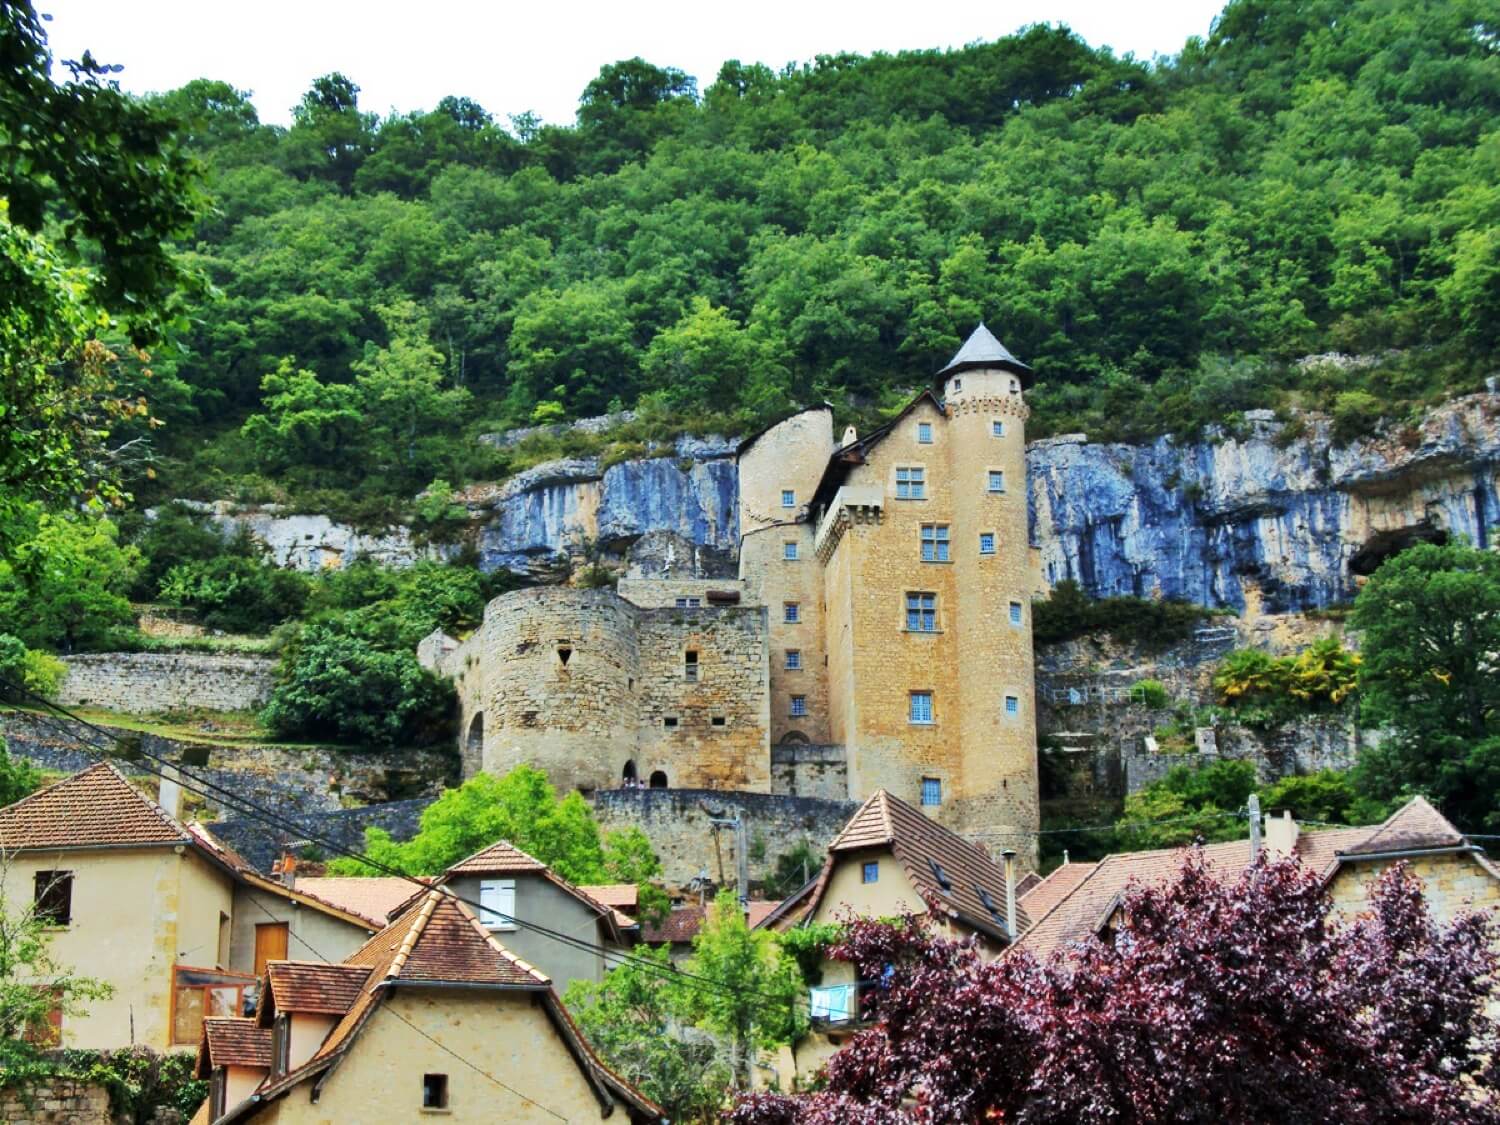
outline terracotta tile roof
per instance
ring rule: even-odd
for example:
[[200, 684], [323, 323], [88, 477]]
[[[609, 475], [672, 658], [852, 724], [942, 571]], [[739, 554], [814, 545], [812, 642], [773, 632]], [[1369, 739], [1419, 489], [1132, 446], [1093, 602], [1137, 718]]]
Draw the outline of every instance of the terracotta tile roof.
[[[888, 847], [926, 903], [935, 903], [940, 913], [962, 924], [1004, 941], [1006, 934], [1005, 914], [1006, 904], [1004, 869], [978, 847], [882, 789], [866, 801], [829, 846], [829, 856], [804, 916], [811, 917], [821, 902], [833, 869], [842, 854]], [[1028, 912], [1017, 904], [1017, 929], [1024, 930], [1028, 923]]]
[[1456, 828], [1424, 798], [1418, 796], [1398, 810], [1364, 840], [1352, 846], [1340, 849], [1340, 854], [1348, 855], [1462, 846], [1467, 842]]
[[232, 1018], [210, 1017], [204, 1019], [198, 1059], [197, 1076], [206, 1079], [214, 1067], [234, 1065], [270, 1070], [272, 1062], [272, 1045], [273, 1033], [271, 1029], [259, 1027], [253, 1018]]
[[1018, 900], [1022, 899], [1033, 889], [1043, 881], [1043, 877], [1035, 871], [1029, 871], [1017, 881], [1016, 893]]
[[[660, 926], [642, 926], [641, 940], [650, 944], [670, 943], [675, 944], [690, 943], [702, 927], [706, 918], [707, 910], [706, 905], [694, 904], [674, 908]], [[747, 925], [753, 929], [759, 927], [782, 904], [777, 901], [750, 900], [747, 904]]]
[[267, 963], [272, 1002], [276, 1010], [341, 1015], [348, 1011], [363, 988], [369, 976], [369, 967], [306, 961], [274, 960]]
[[503, 874], [547, 871], [546, 865], [523, 851], [502, 840], [495, 843], [452, 865], [446, 870], [448, 875], [460, 874], [475, 875]]
[[60, 850], [116, 846], [162, 846], [193, 843], [193, 838], [186, 828], [149, 799], [141, 795], [111, 763], [103, 762], [55, 783], [11, 805], [0, 810], [0, 848], [7, 850]]
[[1044, 878], [1039, 878], [1023, 892], [1019, 884], [1017, 889], [1018, 899], [1030, 919], [1037, 920], [1071, 892], [1081, 882], [1090, 875], [1097, 864], [1068, 862], [1061, 865]]
[[598, 902], [613, 909], [627, 912], [637, 907], [639, 891], [638, 885], [634, 883], [602, 884], [582, 885], [578, 888]]
[[[1165, 882], [1178, 872], [1186, 849], [1178, 848], [1113, 854], [1096, 863], [1025, 932], [1016, 944], [1042, 957], [1096, 934], [1133, 880], [1148, 885]], [[1370, 827], [1300, 832], [1296, 847], [1298, 857], [1313, 871], [1325, 871], [1334, 861], [1337, 850], [1353, 845], [1371, 835]], [[1250, 862], [1248, 839], [1207, 845], [1202, 850], [1210, 870], [1226, 880], [1236, 879]], [[1027, 906], [1031, 911], [1034, 897], [1045, 889], [1045, 884], [1028, 895]]]
[[373, 921], [377, 928], [383, 927], [398, 908], [421, 890], [409, 880], [396, 876], [374, 876], [370, 877], [297, 877], [293, 885], [295, 890], [342, 910]]

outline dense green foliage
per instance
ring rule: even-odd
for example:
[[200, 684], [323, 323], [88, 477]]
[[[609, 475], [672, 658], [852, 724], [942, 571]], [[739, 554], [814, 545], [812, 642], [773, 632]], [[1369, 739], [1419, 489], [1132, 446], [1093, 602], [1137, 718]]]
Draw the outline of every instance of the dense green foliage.
[[109, 521], [78, 514], [47, 513], [33, 506], [21, 509], [11, 525], [15, 535], [0, 562], [0, 621], [28, 647], [69, 652], [118, 648], [134, 633], [134, 617], [125, 594], [134, 583], [140, 559], [135, 547], [120, 545], [116, 527]]
[[0, 737], [0, 807], [5, 807], [27, 796], [40, 787], [42, 779], [40, 772], [26, 759], [10, 756], [4, 739]]
[[[182, 353], [157, 360], [153, 399], [163, 480], [141, 491], [269, 498], [358, 484], [363, 494], [407, 500], [437, 476], [454, 483], [513, 470], [515, 457], [480, 451], [471, 438], [484, 429], [649, 402], [684, 426], [747, 426], [795, 403], [828, 397], [850, 415], [881, 414], [926, 378], [982, 316], [1038, 371], [1035, 432], [1078, 428], [1125, 439], [1230, 419], [1248, 407], [1310, 405], [1337, 412], [1342, 435], [1480, 383], [1500, 325], [1500, 146], [1495, 14], [1477, 0], [1233, 1], [1207, 37], [1150, 66], [1091, 48], [1065, 29], [1041, 27], [958, 50], [824, 58], [780, 70], [730, 60], [709, 83], [635, 59], [610, 65], [584, 90], [575, 126], [542, 126], [524, 114], [505, 128], [467, 98], [383, 119], [360, 108], [355, 82], [336, 74], [314, 82], [287, 129], [262, 125], [243, 95], [222, 82], [197, 81], [153, 101], [188, 124], [187, 143], [207, 167], [216, 210], [198, 222], [187, 256], [223, 293], [200, 307]], [[1333, 348], [1385, 356], [1373, 366], [1291, 365], [1292, 358]]]
[[1033, 637], [1036, 644], [1060, 643], [1094, 633], [1108, 633], [1120, 641], [1152, 647], [1162, 647], [1188, 638], [1196, 625], [1211, 612], [1188, 602], [1129, 597], [1090, 598], [1074, 580], [1066, 579], [1055, 584], [1047, 598], [1033, 602]]
[[1241, 649], [1228, 654], [1215, 672], [1212, 682], [1221, 702], [1230, 707], [1237, 721], [1250, 726], [1272, 727], [1313, 714], [1331, 712], [1346, 703], [1356, 689], [1361, 657], [1345, 649], [1337, 637], [1324, 637], [1294, 656], [1274, 657], [1259, 649]]
[[1393, 735], [1363, 752], [1358, 772], [1362, 787], [1376, 797], [1391, 798], [1418, 791], [1430, 797], [1462, 829], [1481, 832], [1500, 831], [1500, 569], [1500, 555], [1466, 546], [1421, 544], [1383, 563], [1359, 594], [1350, 624], [1363, 631], [1363, 662], [1358, 673], [1362, 713], [1367, 723], [1389, 727]]
[[[366, 829], [364, 854], [379, 865], [413, 875], [437, 874], [464, 858], [500, 840], [511, 843], [575, 884], [636, 883], [642, 887], [640, 910], [656, 919], [668, 905], [662, 892], [650, 882], [660, 876], [661, 866], [645, 834], [634, 826], [602, 834], [584, 798], [575, 790], [560, 799], [543, 772], [522, 764], [501, 778], [484, 772], [447, 791], [422, 812], [419, 831], [408, 841], [397, 843], [381, 828]], [[329, 870], [336, 875], [381, 875], [382, 868], [348, 857], [333, 860]]]

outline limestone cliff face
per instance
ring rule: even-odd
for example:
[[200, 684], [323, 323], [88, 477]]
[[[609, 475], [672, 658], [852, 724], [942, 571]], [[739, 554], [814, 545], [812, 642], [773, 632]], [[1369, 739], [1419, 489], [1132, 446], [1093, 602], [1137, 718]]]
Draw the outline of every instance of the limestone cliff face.
[[1161, 595], [1252, 612], [1288, 612], [1348, 601], [1354, 596], [1358, 574], [1411, 539], [1461, 537], [1483, 547], [1493, 540], [1500, 517], [1500, 394], [1465, 397], [1431, 413], [1418, 428], [1338, 447], [1325, 420], [1309, 416], [1294, 435], [1266, 412], [1251, 412], [1242, 433], [1220, 433], [1193, 444], [1163, 438], [1149, 445], [1090, 444], [1080, 435], [1038, 441], [1028, 451], [1033, 541], [1040, 549], [1043, 575], [1049, 584], [1072, 577], [1093, 595]]
[[[1258, 614], [1291, 612], [1349, 601], [1359, 576], [1392, 549], [1416, 538], [1462, 537], [1484, 546], [1494, 541], [1500, 516], [1500, 392], [1465, 397], [1431, 413], [1419, 427], [1342, 446], [1333, 443], [1326, 420], [1308, 415], [1292, 430], [1265, 412], [1251, 412], [1242, 428], [1189, 443], [1166, 438], [1147, 445], [1089, 443], [1082, 435], [1037, 441], [1028, 450], [1032, 536], [1048, 584], [1073, 577], [1094, 595], [1157, 594]], [[544, 463], [498, 486], [476, 485], [463, 494], [484, 569], [509, 568], [541, 579], [554, 573], [557, 559], [588, 538], [610, 555], [624, 555], [644, 534], [669, 533], [721, 557], [738, 549], [737, 478], [731, 440], [684, 438], [658, 456], [604, 466], [596, 457]], [[396, 566], [453, 553], [457, 547], [418, 546], [404, 527], [364, 536], [324, 518], [216, 505], [213, 514], [223, 525], [247, 524], [281, 563], [309, 570], [341, 564], [361, 552]]]

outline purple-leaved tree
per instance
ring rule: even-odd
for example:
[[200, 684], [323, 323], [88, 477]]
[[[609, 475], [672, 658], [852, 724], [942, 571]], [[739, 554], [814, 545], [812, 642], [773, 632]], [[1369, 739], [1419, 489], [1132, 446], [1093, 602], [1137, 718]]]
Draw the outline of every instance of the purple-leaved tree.
[[884, 980], [872, 999], [877, 1021], [828, 1062], [826, 1087], [815, 1094], [745, 1096], [726, 1117], [737, 1125], [817, 1125], [994, 1122], [1135, 1125], [1187, 1122], [1499, 1123], [1496, 1023], [1486, 1015], [1500, 965], [1495, 918], [1474, 912], [1438, 925], [1427, 911], [1419, 882], [1398, 864], [1372, 887], [1368, 913], [1351, 922], [1336, 915], [1316, 876], [1292, 860], [1254, 864], [1234, 883], [1215, 879], [1198, 852], [1188, 852], [1179, 875], [1165, 886], [1130, 888], [1122, 902], [1124, 919], [1112, 944], [1096, 940], [1041, 963], [1023, 951], [986, 963], [969, 944], [936, 939], [914, 918], [895, 924], [853, 921], [832, 956], [855, 963], [860, 980]]

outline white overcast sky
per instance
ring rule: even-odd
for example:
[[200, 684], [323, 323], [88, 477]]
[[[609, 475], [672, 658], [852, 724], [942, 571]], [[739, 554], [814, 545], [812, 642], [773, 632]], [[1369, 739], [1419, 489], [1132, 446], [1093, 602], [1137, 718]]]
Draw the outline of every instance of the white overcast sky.
[[825, 53], [952, 47], [1002, 36], [1038, 21], [1067, 24], [1089, 42], [1143, 58], [1176, 53], [1189, 35], [1205, 35], [1223, 0], [1024, 0], [821, 3], [816, 0], [751, 0], [734, 4], [645, 0], [611, 3], [547, 0], [464, 2], [453, 0], [37, 0], [38, 10], [50, 14], [49, 37], [57, 59], [75, 58], [86, 48], [102, 62], [123, 64], [120, 85], [133, 92], [163, 91], [200, 77], [219, 79], [251, 92], [262, 121], [283, 124], [313, 78], [338, 69], [361, 86], [361, 107], [379, 113], [427, 109], [447, 94], [472, 97], [499, 118], [529, 110], [554, 123], [571, 123], [580, 92], [604, 63], [635, 56], [692, 73], [706, 89], [726, 58], [779, 66]]

